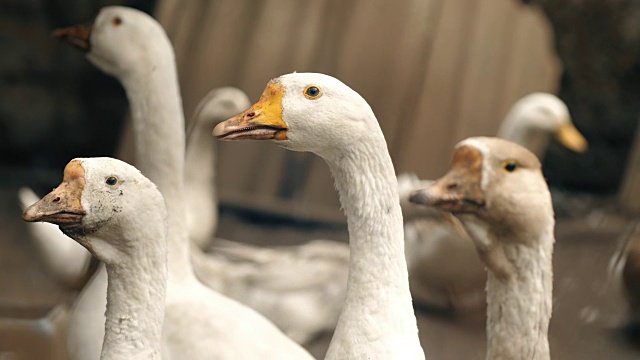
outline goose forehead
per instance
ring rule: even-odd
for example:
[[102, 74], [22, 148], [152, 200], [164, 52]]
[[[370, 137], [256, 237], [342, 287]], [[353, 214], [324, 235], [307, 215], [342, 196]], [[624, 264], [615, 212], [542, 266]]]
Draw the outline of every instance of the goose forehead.
[[505, 140], [497, 138], [479, 137], [465, 139], [457, 145], [456, 149], [466, 146], [472, 147], [478, 151], [482, 158], [482, 172], [481, 187], [483, 190], [487, 188], [488, 184], [494, 173], [504, 161], [511, 160], [515, 160], [523, 166], [530, 169], [539, 170], [541, 166], [539, 159], [531, 152], [525, 148], [515, 143]]
[[494, 170], [486, 159], [488, 159], [490, 155], [490, 149], [487, 143], [480, 138], [469, 138], [462, 141], [456, 146], [456, 151], [464, 147], [470, 147], [478, 151], [480, 155], [482, 163], [482, 170], [480, 186], [483, 191], [487, 188], [488, 184], [488, 180], [492, 175]]
[[141, 19], [151, 18], [147, 14], [139, 10], [127, 7], [119, 6], [109, 6], [102, 9], [98, 15], [96, 19], [96, 23], [101, 23], [106, 20], [111, 21], [113, 16], [122, 16], [133, 19], [136, 19], [136, 21], [145, 21]]
[[138, 171], [130, 165], [120, 160], [111, 158], [101, 157], [95, 158], [78, 158], [73, 160], [81, 164], [85, 172], [85, 176], [89, 181], [99, 179], [109, 175], [124, 176], [135, 175]]
[[569, 112], [565, 103], [554, 95], [546, 93], [536, 93], [523, 98], [523, 112], [537, 111], [547, 115], [547, 118], [552, 119], [563, 123], [569, 121]]

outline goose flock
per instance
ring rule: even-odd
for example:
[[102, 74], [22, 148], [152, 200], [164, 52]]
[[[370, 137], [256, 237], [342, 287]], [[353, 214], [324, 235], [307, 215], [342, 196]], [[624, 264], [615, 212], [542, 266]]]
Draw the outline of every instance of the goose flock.
[[[552, 94], [533, 93], [514, 103], [495, 137], [471, 137], [456, 145], [449, 171], [438, 180], [422, 180], [411, 174], [396, 174], [383, 132], [368, 102], [342, 81], [326, 74], [297, 72], [274, 77], [254, 105], [243, 91], [235, 88], [215, 88], [201, 100], [186, 131], [173, 47], [162, 26], [150, 16], [131, 8], [112, 6], [103, 8], [91, 26], [76, 26], [55, 31], [56, 36], [84, 52], [91, 63], [121, 82], [129, 99], [135, 145], [135, 167], [114, 158], [75, 158], [64, 167], [62, 183], [41, 199], [27, 187], [19, 190], [25, 220], [45, 269], [64, 287], [80, 291], [72, 310], [66, 339], [69, 359], [313, 359], [304, 346], [323, 332], [334, 332], [325, 359], [426, 359], [430, 352], [420, 344], [413, 302], [463, 311], [487, 306], [487, 359], [550, 359], [548, 331], [552, 313], [552, 262], [555, 222], [550, 193], [539, 163], [553, 137], [575, 152], [587, 151], [587, 141], [572, 124], [566, 104]], [[269, 140], [288, 150], [314, 153], [328, 163], [348, 226], [349, 244], [319, 239], [301, 245], [262, 247], [216, 238], [217, 219], [216, 168], [216, 140], [226, 141]], [[640, 240], [631, 240], [619, 257], [626, 260], [617, 265], [631, 302], [640, 314], [640, 292], [633, 280], [640, 276]]]

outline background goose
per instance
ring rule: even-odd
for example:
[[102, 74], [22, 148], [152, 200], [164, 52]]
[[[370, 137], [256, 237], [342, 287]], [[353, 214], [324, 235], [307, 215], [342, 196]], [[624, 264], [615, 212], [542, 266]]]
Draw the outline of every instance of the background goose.
[[[168, 280], [165, 322], [163, 329], [163, 356], [168, 358], [209, 359], [213, 357], [223, 359], [251, 358], [270, 359], [305, 359], [311, 357], [306, 351], [289, 339], [270, 322], [254, 311], [209, 289], [196, 279], [190, 261], [190, 243], [187, 230], [183, 181], [185, 152], [184, 121], [172, 47], [163, 29], [153, 18], [136, 10], [120, 7], [107, 7], [101, 11], [91, 29], [79, 26], [63, 30], [61, 35], [74, 45], [88, 51], [87, 57], [105, 72], [115, 76], [122, 82], [130, 102], [134, 130], [137, 165], [150, 180], [154, 181], [165, 198], [168, 214]], [[80, 296], [76, 308], [84, 312], [74, 311], [69, 335], [70, 353], [73, 358], [86, 359], [97, 358], [102, 337], [95, 336], [104, 321], [104, 316], [98, 321], [91, 317], [104, 312], [104, 303], [87, 303], [87, 297]], [[105, 271], [100, 271], [83, 292], [104, 299], [106, 292]]]
[[[405, 233], [407, 260], [410, 274], [410, 282], [412, 294], [417, 302], [440, 308], [450, 308], [460, 311], [472, 310], [484, 307], [484, 287], [487, 280], [483, 265], [476, 255], [472, 245], [465, 236], [453, 226], [451, 221], [442, 221], [442, 215], [430, 213], [410, 215], [418, 210], [407, 201], [409, 194], [414, 190], [427, 187], [430, 181], [419, 179], [413, 174], [402, 174], [398, 177], [402, 207], [405, 218]], [[562, 100], [551, 94], [545, 93], [532, 93], [518, 100], [509, 111], [499, 129], [497, 136], [517, 143], [527, 148], [539, 157], [543, 157], [553, 136], [563, 145], [576, 152], [584, 152], [587, 148], [587, 142], [572, 124], [568, 109]]]
[[214, 243], [211, 253], [193, 252], [192, 260], [198, 277], [208, 286], [251, 307], [271, 320], [289, 337], [300, 344], [306, 344], [320, 334], [334, 330], [345, 298], [349, 258], [349, 249], [345, 244], [327, 240], [314, 240], [302, 245], [280, 246], [269, 248], [218, 239]]
[[412, 307], [405, 260], [401, 210], [398, 201], [397, 182], [384, 137], [373, 111], [362, 97], [340, 81], [327, 75], [312, 73], [295, 73], [282, 76], [269, 82], [259, 101], [243, 113], [216, 126], [213, 134], [224, 140], [254, 139], [275, 140], [277, 144], [291, 150], [312, 152], [322, 157], [328, 164], [340, 196], [340, 201], [347, 217], [350, 242], [350, 256], [348, 282], [345, 302], [326, 357], [330, 359], [364, 358], [379, 359], [424, 359], [424, 354], [419, 342], [415, 316]]
[[450, 171], [426, 190], [421, 190], [412, 195], [411, 201], [420, 204], [430, 205], [457, 215], [473, 240], [479, 255], [488, 270], [487, 293], [487, 359], [549, 359], [548, 327], [552, 309], [552, 259], [554, 239], [554, 217], [550, 193], [541, 170], [540, 162], [531, 152], [514, 143], [495, 138], [476, 137], [465, 140], [457, 144]]
[[160, 359], [162, 326], [164, 315], [167, 276], [166, 211], [163, 197], [153, 184], [135, 168], [119, 160], [108, 158], [73, 159], [65, 168], [63, 182], [55, 189], [24, 211], [23, 218], [28, 221], [43, 221], [60, 226], [62, 231], [90, 251], [105, 264], [109, 283], [107, 295], [105, 333], [100, 359]]
[[212, 240], [217, 227], [218, 213], [217, 195], [215, 190], [216, 144], [212, 139], [210, 134], [211, 128], [220, 122], [244, 110], [250, 106], [249, 98], [242, 90], [232, 87], [225, 87], [212, 90], [202, 99], [196, 109], [187, 133], [185, 171], [185, 196], [187, 207], [187, 222], [190, 239], [202, 249], [208, 248]]

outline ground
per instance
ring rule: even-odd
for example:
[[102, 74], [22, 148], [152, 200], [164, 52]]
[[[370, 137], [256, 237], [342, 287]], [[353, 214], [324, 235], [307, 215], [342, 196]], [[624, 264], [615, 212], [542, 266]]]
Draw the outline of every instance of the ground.
[[[554, 304], [549, 337], [552, 357], [556, 359], [638, 359], [640, 351], [628, 342], [622, 329], [625, 322], [626, 309], [624, 301], [608, 278], [608, 264], [619, 243], [620, 234], [625, 230], [626, 218], [612, 214], [611, 201], [597, 204], [602, 210], [584, 210], [594, 203], [580, 198], [566, 201], [556, 207], [560, 218], [557, 222], [554, 261]], [[63, 291], [42, 272], [23, 223], [13, 187], [0, 188], [0, 360], [14, 359], [63, 359], [62, 335], [56, 329], [64, 327], [64, 308], [59, 306], [52, 314], [49, 310], [57, 304], [70, 304], [76, 294]], [[484, 317], [480, 314], [461, 316], [439, 313], [419, 306], [416, 311], [422, 344], [430, 359], [484, 359], [485, 349]], [[270, 218], [226, 208], [222, 212], [218, 236], [234, 240], [248, 240], [259, 244], [276, 238], [280, 244], [319, 238], [347, 241], [346, 229]], [[320, 359], [324, 355], [331, 335], [327, 334], [310, 345], [309, 350]], [[30, 354], [30, 356], [11, 357], [11, 350]], [[35, 320], [48, 314], [53, 321]], [[583, 208], [581, 212], [572, 212], [571, 208]]]

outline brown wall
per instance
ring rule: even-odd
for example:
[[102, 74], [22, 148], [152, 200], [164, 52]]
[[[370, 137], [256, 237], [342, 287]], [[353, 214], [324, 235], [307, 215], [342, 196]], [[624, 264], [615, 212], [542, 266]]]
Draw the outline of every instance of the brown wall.
[[[514, 0], [395, 0], [326, 0], [306, 1], [276, 0], [196, 1], [165, 0], [160, 2], [157, 15], [171, 36], [176, 49], [187, 117], [209, 89], [232, 84], [246, 91], [252, 100], [256, 101], [269, 79], [293, 71], [324, 72], [338, 77], [366, 98], [374, 110], [385, 134], [397, 172], [413, 171], [423, 178], [436, 178], [447, 167], [453, 144], [468, 136], [495, 134], [500, 121], [514, 101], [525, 94], [535, 91], [556, 91], [560, 68], [552, 49], [548, 23], [536, 8], [522, 5]], [[288, 152], [268, 142], [221, 143], [218, 182], [222, 202], [261, 207], [322, 219], [339, 219], [338, 202], [327, 166], [314, 155]]]

